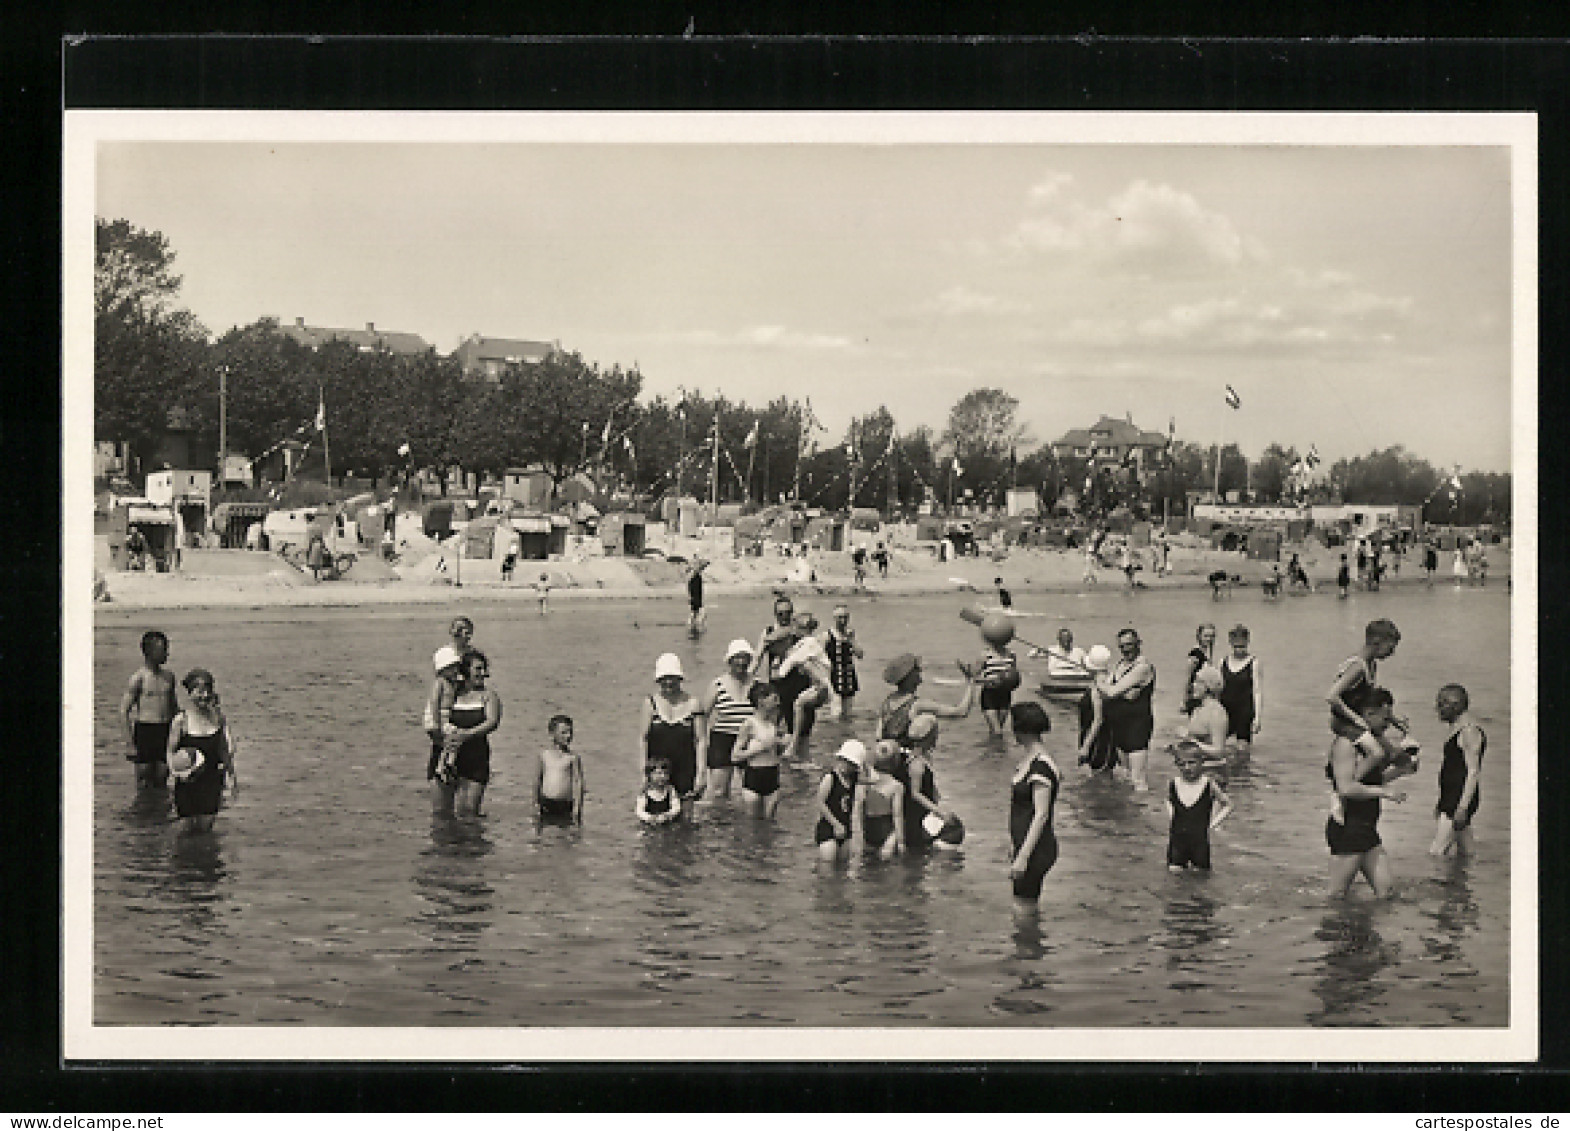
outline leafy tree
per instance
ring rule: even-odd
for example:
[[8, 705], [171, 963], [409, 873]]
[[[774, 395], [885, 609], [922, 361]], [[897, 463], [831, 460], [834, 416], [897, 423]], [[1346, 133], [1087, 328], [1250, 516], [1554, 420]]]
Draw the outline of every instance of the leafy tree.
[[1274, 505], [1289, 499], [1289, 477], [1298, 457], [1295, 448], [1283, 448], [1280, 444], [1272, 442], [1265, 449], [1258, 461], [1253, 464], [1251, 471], [1251, 489], [1256, 500], [1263, 503]]
[[189, 312], [174, 306], [181, 279], [173, 273], [174, 254], [162, 233], [145, 231], [122, 220], [99, 220], [95, 223], [94, 322], [94, 432], [97, 439], [129, 441], [136, 459], [144, 462], [167, 427], [171, 411], [184, 413], [199, 396], [208, 375], [202, 355], [207, 333]]
[[557, 350], [538, 363], [519, 366], [502, 377], [507, 432], [514, 445], [511, 449], [519, 463], [539, 463], [551, 477], [555, 488], [590, 465], [590, 440], [597, 442], [612, 411], [633, 402], [641, 387], [641, 376], [636, 370], [622, 371], [618, 365], [605, 372], [576, 352]]
[[962, 463], [988, 458], [996, 460], [1005, 459], [1011, 449], [1025, 449], [1033, 443], [1026, 428], [1017, 421], [1018, 400], [1000, 389], [985, 387], [969, 391], [951, 408], [947, 427], [942, 437], [944, 449], [958, 456]]

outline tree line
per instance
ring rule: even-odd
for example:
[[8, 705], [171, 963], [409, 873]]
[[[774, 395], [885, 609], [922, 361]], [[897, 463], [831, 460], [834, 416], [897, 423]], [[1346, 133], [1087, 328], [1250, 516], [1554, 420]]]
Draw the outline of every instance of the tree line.
[[[465, 376], [456, 358], [430, 349], [414, 355], [363, 349], [345, 340], [307, 347], [267, 317], [215, 337], [179, 304], [175, 253], [164, 236], [120, 220], [97, 220], [95, 261], [95, 438], [128, 442], [138, 459], [149, 460], [175, 409], [206, 446], [216, 451], [223, 379], [228, 450], [254, 457], [292, 436], [311, 435], [319, 403], [325, 403], [334, 470], [371, 478], [394, 477], [421, 469], [499, 474], [509, 467], [540, 466], [559, 484], [582, 472], [646, 500], [679, 492], [729, 502], [793, 499], [839, 511], [855, 506], [911, 510], [923, 500], [999, 506], [1009, 486], [1034, 487], [1047, 504], [1072, 491], [1081, 512], [1102, 513], [1124, 505], [1140, 513], [1181, 513], [1192, 491], [1208, 491], [1215, 481], [1216, 449], [1177, 440], [1133, 466], [1099, 469], [1087, 458], [1059, 457], [1019, 420], [1017, 400], [997, 387], [970, 390], [951, 408], [945, 429], [901, 428], [886, 405], [852, 420], [844, 435], [830, 436], [806, 401], [780, 396], [759, 407], [694, 390], [645, 400], [638, 367], [604, 366], [570, 350], [557, 350], [536, 364], [511, 364], [496, 381]], [[1309, 491], [1310, 501], [1425, 504], [1429, 521], [1469, 524], [1510, 519], [1510, 476], [1474, 472], [1454, 478], [1398, 447], [1334, 463]], [[1300, 453], [1273, 443], [1253, 462], [1231, 444], [1219, 450], [1221, 491], [1246, 490], [1254, 502], [1277, 503], [1302, 497], [1292, 472]]]

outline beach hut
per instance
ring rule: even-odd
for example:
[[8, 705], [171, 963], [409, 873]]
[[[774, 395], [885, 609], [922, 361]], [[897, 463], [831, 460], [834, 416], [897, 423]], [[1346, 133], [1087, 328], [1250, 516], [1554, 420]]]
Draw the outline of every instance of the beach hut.
[[[122, 571], [138, 568], [150, 568], [158, 572], [166, 572], [171, 568], [177, 548], [176, 517], [172, 507], [155, 505], [143, 498], [122, 499], [112, 513], [109, 543], [112, 566]], [[127, 547], [140, 539], [146, 556], [136, 561]]]
[[646, 544], [646, 522], [644, 516], [629, 512], [615, 512], [602, 516], [598, 527], [606, 555], [643, 556]]
[[223, 502], [214, 509], [212, 524], [220, 539], [220, 545], [224, 548], [245, 548], [247, 533], [253, 523], [264, 522], [271, 508], [265, 502]]
[[555, 557], [564, 556], [567, 551], [568, 539], [573, 527], [573, 521], [569, 516], [561, 514], [553, 514], [549, 516], [550, 528], [548, 539], [548, 554]]
[[1255, 528], [1248, 531], [1247, 546], [1247, 557], [1252, 560], [1269, 561], [1279, 561], [1282, 536], [1280, 530]]
[[550, 556], [553, 526], [551, 516], [536, 514], [531, 515], [515, 515], [509, 520], [509, 524], [516, 533], [519, 541], [519, 557], [524, 560], [545, 560]]
[[851, 531], [878, 532], [882, 525], [882, 516], [880, 511], [875, 508], [857, 507], [850, 510], [849, 523]]
[[823, 515], [808, 519], [804, 529], [804, 540], [816, 550], [837, 552], [845, 548], [846, 525], [843, 519], [833, 516]]
[[740, 516], [734, 525], [732, 544], [734, 553], [738, 556], [761, 556], [763, 551], [763, 541], [767, 525], [760, 516]]
[[944, 538], [945, 520], [938, 516], [925, 515], [918, 517], [916, 525], [916, 541], [921, 542], [935, 542]]

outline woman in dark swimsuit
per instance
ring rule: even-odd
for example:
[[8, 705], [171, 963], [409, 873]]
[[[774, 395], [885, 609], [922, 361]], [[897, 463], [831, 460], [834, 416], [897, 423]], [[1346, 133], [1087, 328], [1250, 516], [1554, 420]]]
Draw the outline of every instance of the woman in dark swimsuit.
[[[442, 746], [433, 749], [426, 775], [432, 783], [433, 812], [444, 815], [451, 813], [464, 818], [478, 818], [490, 771], [490, 734], [496, 730], [502, 718], [502, 703], [496, 692], [486, 687], [488, 660], [482, 652], [472, 648], [462, 659], [458, 672], [453, 703], [447, 717]], [[455, 751], [449, 772], [442, 772], [441, 755], [444, 748]]]
[[[170, 725], [168, 752], [176, 812], [182, 820], [184, 832], [204, 832], [211, 829], [221, 802], [223, 784], [227, 777], [234, 792], [239, 788], [233, 762], [234, 745], [215, 688], [214, 677], [204, 668], [190, 670], [182, 682], [190, 696], [190, 708], [174, 717]], [[193, 769], [180, 769], [183, 760], [175, 756], [181, 752], [192, 755]]]
[[683, 798], [695, 801], [703, 796], [705, 783], [698, 773], [698, 766], [706, 762], [707, 727], [703, 725], [703, 708], [698, 700], [683, 690], [684, 673], [679, 658], [673, 653], [664, 653], [656, 660], [655, 677], [659, 692], [642, 700], [640, 776], [644, 776], [649, 759], [663, 755], [671, 764], [671, 784]]
[[1054, 810], [1060, 787], [1060, 775], [1043, 742], [1043, 737], [1050, 729], [1050, 720], [1039, 703], [1028, 701], [1013, 705], [1010, 710], [1013, 733], [1024, 754], [1011, 779], [1009, 826], [1011, 849], [1010, 877], [1015, 901], [1033, 906], [1039, 898], [1044, 879], [1057, 860], [1058, 846], [1052, 824]]

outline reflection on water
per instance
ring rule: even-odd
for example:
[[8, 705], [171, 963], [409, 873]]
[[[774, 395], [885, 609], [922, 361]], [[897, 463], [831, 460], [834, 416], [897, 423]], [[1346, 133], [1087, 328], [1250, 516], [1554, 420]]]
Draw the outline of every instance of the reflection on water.
[[[968, 827], [963, 851], [822, 866], [811, 843], [820, 768], [786, 769], [777, 820], [752, 820], [735, 801], [702, 802], [693, 820], [650, 830], [633, 818], [635, 709], [656, 654], [676, 649], [696, 685], [721, 668], [726, 640], [757, 635], [767, 602], [721, 600], [697, 642], [639, 621], [634, 606], [565, 607], [546, 621], [504, 607], [475, 612], [505, 710], [483, 819], [430, 816], [418, 719], [431, 648], [445, 637], [446, 609], [170, 613], [162, 621], [182, 665], [200, 663], [218, 672], [241, 747], [245, 796], [205, 835], [179, 836], [166, 794], [134, 792], [115, 711], [144, 623], [107, 609], [96, 628], [95, 871], [95, 1019], [106, 1024], [1030, 1026], [1500, 1025], [1507, 1019], [1509, 795], [1508, 604], [1503, 592], [1392, 590], [1380, 595], [1233, 605], [1269, 671], [1267, 723], [1253, 754], [1219, 771], [1236, 808], [1212, 837], [1213, 872], [1172, 876], [1165, 870], [1167, 759], [1156, 752], [1146, 795], [1075, 766], [1073, 719], [1055, 703], [1049, 746], [1065, 777], [1055, 820], [1062, 852], [1035, 911], [1016, 916], [1007, 876], [1007, 800], [1015, 750], [988, 738], [979, 718], [945, 722], [935, 763], [940, 790]], [[1460, 655], [1477, 665], [1464, 679], [1490, 736], [1475, 859], [1432, 861], [1429, 758], [1407, 805], [1389, 807], [1380, 827], [1397, 875], [1396, 898], [1326, 904], [1324, 685], [1372, 615], [1391, 615], [1406, 631], [1399, 656], [1382, 670], [1430, 753], [1443, 733], [1423, 712]], [[1096, 594], [1031, 602], [1068, 612], [1079, 643], [1105, 642], [1133, 619], [1158, 669], [1157, 750], [1175, 731], [1178, 674], [1197, 620], [1216, 617], [1202, 593]], [[912, 648], [937, 665], [975, 652], [975, 634], [942, 598], [853, 600], [865, 686], [895, 653]], [[553, 713], [573, 715], [588, 786], [583, 826], [540, 824], [529, 797], [536, 750]], [[869, 737], [879, 686], [867, 686], [854, 724], [825, 721], [812, 742], [818, 763], [846, 736]], [[308, 672], [299, 666], [301, 637], [312, 640]], [[935, 685], [932, 697], [952, 701], [958, 689]], [[1049, 616], [1030, 635], [1051, 638]]]
[[1382, 974], [1400, 960], [1400, 944], [1385, 941], [1375, 924], [1383, 909], [1377, 905], [1359, 905], [1347, 902], [1326, 912], [1314, 937], [1325, 946], [1312, 987], [1322, 1006], [1307, 1017], [1311, 1025], [1379, 1025], [1390, 985]]

